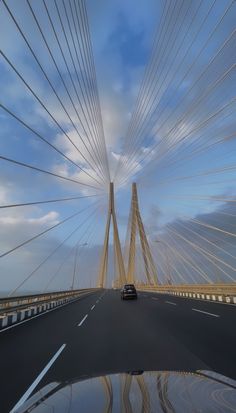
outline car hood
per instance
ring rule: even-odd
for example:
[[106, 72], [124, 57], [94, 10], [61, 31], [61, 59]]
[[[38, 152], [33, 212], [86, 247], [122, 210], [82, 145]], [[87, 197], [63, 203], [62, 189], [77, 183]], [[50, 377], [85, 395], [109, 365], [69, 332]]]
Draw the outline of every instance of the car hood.
[[120, 412], [131, 413], [142, 412], [149, 413], [177, 413], [200, 412], [236, 412], [236, 382], [221, 375], [208, 371], [197, 371], [193, 373], [183, 372], [170, 372], [166, 371], [144, 372], [138, 371], [125, 373], [94, 377], [84, 380], [69, 382], [55, 382], [48, 384], [33, 395], [15, 412], [20, 413], [32, 412], [37, 413], [79, 413], [116, 413]]

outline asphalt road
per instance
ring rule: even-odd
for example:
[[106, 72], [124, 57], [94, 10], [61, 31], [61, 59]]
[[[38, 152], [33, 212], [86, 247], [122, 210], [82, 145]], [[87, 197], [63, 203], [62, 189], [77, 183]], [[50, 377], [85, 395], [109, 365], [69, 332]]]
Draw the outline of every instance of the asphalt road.
[[[0, 413], [8, 412], [13, 408], [46, 367], [47, 373], [40, 378], [35, 391], [54, 381], [70, 381], [110, 373], [140, 370], [179, 370], [183, 371], [212, 370], [229, 377], [236, 379], [236, 334], [235, 323], [236, 307], [151, 293], [140, 293], [137, 301], [121, 301], [119, 291], [105, 290], [90, 295], [6, 331], [0, 333]], [[51, 367], [47, 367], [50, 360], [52, 360]]]

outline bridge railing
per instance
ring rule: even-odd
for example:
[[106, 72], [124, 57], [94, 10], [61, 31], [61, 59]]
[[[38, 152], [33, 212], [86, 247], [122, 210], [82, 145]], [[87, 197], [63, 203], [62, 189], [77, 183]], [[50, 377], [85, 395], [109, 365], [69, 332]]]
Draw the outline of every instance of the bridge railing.
[[138, 284], [137, 287], [138, 290], [156, 292], [190, 298], [220, 302], [231, 304], [236, 304], [236, 283], [232, 283], [230, 284], [194, 284], [192, 285], [188, 284], [170, 285], [172, 284], [160, 285], [154, 285]]
[[67, 291], [53, 292], [41, 294], [28, 295], [15, 297], [6, 297], [0, 299], [0, 329], [8, 327], [13, 324], [16, 324], [26, 319], [40, 314], [41, 313], [49, 311], [62, 305], [64, 305], [81, 297], [97, 291], [97, 288], [91, 288], [87, 289], [75, 290]]
[[48, 302], [55, 300], [73, 297], [78, 296], [85, 293], [90, 292], [97, 289], [92, 289], [88, 289], [74, 290], [69, 290], [57, 292], [53, 292], [40, 294], [28, 295], [21, 296], [11, 297], [0, 298], [0, 313], [6, 313], [14, 309], [16, 310], [20, 308], [24, 308], [29, 306], [43, 303]]

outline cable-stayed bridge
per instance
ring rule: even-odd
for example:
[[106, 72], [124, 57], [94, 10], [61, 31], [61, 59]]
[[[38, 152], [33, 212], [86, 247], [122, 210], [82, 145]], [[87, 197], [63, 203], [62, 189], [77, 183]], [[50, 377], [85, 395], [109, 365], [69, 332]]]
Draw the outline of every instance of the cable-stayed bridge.
[[[101, 27], [94, 27], [94, 5], [81, 0], [30, 1], [1, 0], [0, 5], [0, 26], [3, 34], [0, 41], [1, 72], [0, 213], [1, 238], [0, 242], [1, 288], [0, 308], [1, 388], [1, 411], [20, 412], [24, 402], [55, 382], [70, 383], [88, 377], [133, 371], [183, 371], [190, 373], [213, 371], [235, 379], [235, 315], [236, 295], [235, 274], [236, 270], [235, 171], [236, 167], [235, 118], [236, 51], [235, 40], [236, 2], [227, 0], [195, 1], [184, 0], [157, 2], [152, 22], [152, 37], [130, 46], [127, 40], [130, 32], [123, 27], [118, 36], [126, 46], [117, 44], [115, 28], [107, 37], [108, 44], [101, 46]], [[127, 66], [121, 67], [123, 86], [114, 78], [114, 95], [106, 102], [111, 73], [116, 71], [122, 59], [127, 59]], [[120, 288], [125, 284], [135, 284], [138, 291], [138, 301], [121, 301]], [[163, 411], [171, 411], [166, 391], [160, 380], [158, 389]], [[109, 378], [104, 377], [103, 386], [111, 412], [112, 386]], [[144, 379], [137, 377], [144, 406], [150, 403]], [[126, 376], [122, 386], [126, 398], [130, 383]], [[114, 44], [116, 53], [121, 49], [121, 57], [115, 61]], [[129, 69], [141, 59], [133, 74]], [[139, 85], [127, 85], [130, 77]], [[114, 113], [120, 110], [120, 119], [116, 120]]]

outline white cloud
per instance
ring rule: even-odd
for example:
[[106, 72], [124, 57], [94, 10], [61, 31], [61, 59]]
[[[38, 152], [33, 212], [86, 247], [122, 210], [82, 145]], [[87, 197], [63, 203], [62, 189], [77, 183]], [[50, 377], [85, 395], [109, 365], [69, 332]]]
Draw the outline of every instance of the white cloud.
[[[81, 166], [86, 165], [86, 162], [84, 158], [85, 157], [86, 158], [91, 162], [92, 160], [85, 147], [83, 143], [79, 138], [77, 133], [76, 130], [68, 130], [67, 134], [71, 140], [75, 145], [75, 146], [71, 143], [69, 139], [63, 134], [57, 134], [57, 135], [54, 141], [56, 147], [60, 149], [63, 153], [65, 153], [68, 158], [77, 163]], [[83, 157], [81, 154], [81, 152], [85, 156]], [[86, 139], [85, 135], [83, 138]]]
[[35, 226], [42, 225], [51, 226], [56, 224], [59, 222], [58, 219], [59, 215], [56, 211], [52, 211], [48, 213], [37, 218], [28, 218], [20, 216], [20, 215], [16, 216], [8, 215], [1, 217], [0, 218], [0, 224], [3, 225], [15, 225], [13, 226], [20, 225], [26, 225], [31, 224]]
[[6, 204], [8, 198], [9, 188], [8, 190], [7, 186], [4, 186], [0, 185], [0, 204], [3, 205], [1, 204]]
[[[43, 212], [40, 207], [36, 206], [28, 206], [21, 208], [21, 207], [1, 209], [0, 215], [1, 235], [0, 245], [2, 250], [6, 249], [6, 245], [10, 245], [12, 241], [16, 242], [22, 240], [23, 237], [30, 237], [32, 234], [32, 232], [40, 232], [41, 229], [47, 227], [45, 228], [58, 224], [60, 216], [58, 212], [53, 210], [46, 213]], [[3, 193], [2, 205], [14, 203], [14, 186], [8, 185], [8, 189], [4, 191], [0, 186], [0, 197]]]

